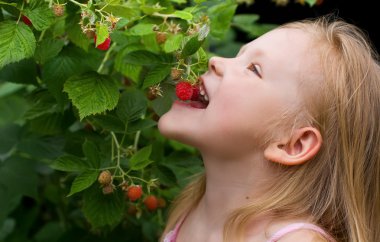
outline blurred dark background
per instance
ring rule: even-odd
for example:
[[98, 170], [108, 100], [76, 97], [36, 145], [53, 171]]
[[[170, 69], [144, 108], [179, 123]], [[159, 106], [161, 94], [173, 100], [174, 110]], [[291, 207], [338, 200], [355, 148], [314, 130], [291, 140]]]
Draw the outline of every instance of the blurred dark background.
[[255, 13], [260, 15], [260, 22], [265, 23], [271, 23], [280, 24], [291, 21], [333, 13], [337, 16], [342, 18], [348, 22], [356, 25], [363, 29], [367, 34], [379, 53], [380, 49], [380, 30], [379, 25], [380, 21], [378, 17], [379, 13], [379, 8], [375, 7], [377, 1], [375, 0], [360, 1], [344, 0], [323, 0], [321, 4], [316, 6], [310, 7], [306, 4], [302, 5], [298, 3], [294, 3], [294, 0], [289, 0], [289, 3], [285, 6], [276, 6], [275, 2], [271, 0], [255, 0], [254, 4], [248, 6], [244, 4], [239, 6], [237, 12], [240, 13]]

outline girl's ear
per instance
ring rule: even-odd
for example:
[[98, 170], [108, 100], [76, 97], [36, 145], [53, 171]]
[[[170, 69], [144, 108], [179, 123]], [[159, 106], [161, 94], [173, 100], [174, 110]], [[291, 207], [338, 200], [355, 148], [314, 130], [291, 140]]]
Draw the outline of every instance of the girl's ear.
[[305, 127], [296, 130], [289, 139], [274, 142], [270, 143], [268, 147], [264, 151], [264, 156], [267, 160], [285, 165], [297, 165], [302, 164], [311, 159], [316, 155], [320, 148], [322, 144], [322, 137], [320, 133], [316, 128], [310, 127]]

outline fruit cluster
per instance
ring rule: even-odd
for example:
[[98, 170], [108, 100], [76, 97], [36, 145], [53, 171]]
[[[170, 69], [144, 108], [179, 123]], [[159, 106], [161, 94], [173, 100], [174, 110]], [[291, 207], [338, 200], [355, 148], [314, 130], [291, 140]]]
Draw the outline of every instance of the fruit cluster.
[[[143, 187], [141, 185], [137, 185], [133, 184], [129, 185], [125, 180], [119, 186], [124, 193], [125, 197], [127, 201], [131, 202], [130, 207], [134, 207], [133, 211], [141, 213], [141, 205], [143, 204], [147, 210], [151, 212], [156, 210], [159, 208], [163, 208], [166, 206], [166, 202], [163, 198], [159, 198], [152, 194], [148, 194], [144, 195]], [[113, 176], [109, 170], [105, 170], [100, 173], [98, 177], [98, 181], [101, 186], [104, 195], [110, 194], [114, 192], [116, 188], [113, 182]], [[133, 213], [130, 210], [129, 213]]]

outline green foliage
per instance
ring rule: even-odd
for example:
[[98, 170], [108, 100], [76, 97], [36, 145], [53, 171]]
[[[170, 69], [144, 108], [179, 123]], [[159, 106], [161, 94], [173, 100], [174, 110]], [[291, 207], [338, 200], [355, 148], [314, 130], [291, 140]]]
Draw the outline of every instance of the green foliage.
[[22, 23], [17, 23], [14, 21], [5, 21], [0, 23], [0, 68], [1, 68], [10, 63], [19, 61], [26, 58], [33, 56], [36, 46], [35, 39], [33, 33], [28, 26]]
[[[236, 15], [237, 1], [176, 0], [166, 1], [105, 0], [87, 1], [66, 0], [52, 1], [36, 0], [24, 1], [1, 0], [0, 5], [0, 211], [0, 241], [14, 242], [23, 241], [49, 242], [82, 241], [157, 241], [164, 226], [169, 206], [159, 208], [152, 212], [145, 208], [143, 200], [148, 194], [161, 198], [169, 203], [187, 182], [189, 177], [202, 171], [202, 164], [196, 149], [166, 139], [157, 132], [157, 118], [167, 111], [175, 98], [174, 85], [177, 81], [170, 76], [172, 68], [184, 70], [181, 79], [196, 83], [200, 74], [207, 70], [208, 57], [218, 52], [230, 55], [242, 45], [234, 40], [233, 29], [238, 29], [247, 33], [252, 37], [258, 36], [274, 26], [257, 23], [258, 15]], [[124, 195], [129, 185], [140, 185], [144, 191], [141, 199], [132, 202]], [[111, 46], [103, 50], [97, 49], [110, 36]], [[105, 172], [111, 175], [111, 179], [102, 181], [100, 175]], [[23, 23], [22, 15], [30, 19], [31, 25]], [[315, 5], [315, 0], [306, 2]]]

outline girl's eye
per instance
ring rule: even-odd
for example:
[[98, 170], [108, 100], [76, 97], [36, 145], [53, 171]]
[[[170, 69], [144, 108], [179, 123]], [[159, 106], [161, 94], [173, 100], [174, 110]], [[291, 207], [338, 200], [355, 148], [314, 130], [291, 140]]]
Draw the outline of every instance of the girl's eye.
[[262, 77], [261, 74], [261, 69], [259, 65], [252, 63], [247, 67], [247, 68], [253, 72], [260, 78]]

